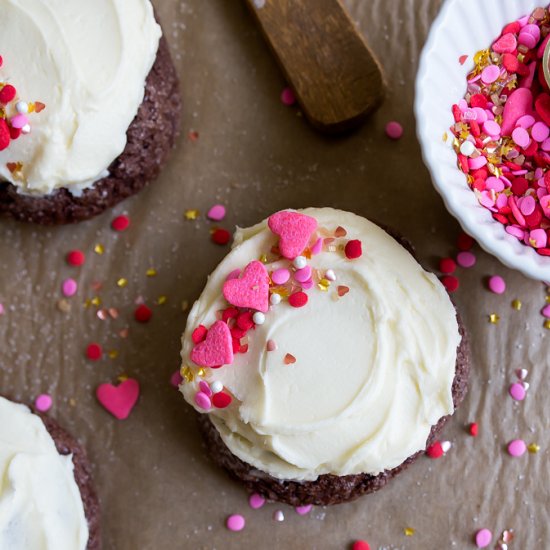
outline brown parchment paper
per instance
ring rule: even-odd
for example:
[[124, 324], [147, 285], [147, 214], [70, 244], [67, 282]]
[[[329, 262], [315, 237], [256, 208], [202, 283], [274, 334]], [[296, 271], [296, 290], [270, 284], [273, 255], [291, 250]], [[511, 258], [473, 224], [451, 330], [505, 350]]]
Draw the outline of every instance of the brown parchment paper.
[[[354, 538], [366, 538], [373, 548], [440, 549], [473, 547], [472, 534], [485, 525], [498, 534], [511, 527], [517, 534], [509, 549], [550, 548], [549, 480], [549, 332], [542, 327], [545, 287], [507, 269], [478, 249], [476, 268], [460, 273], [461, 287], [454, 297], [472, 337], [473, 357], [470, 394], [444, 434], [454, 445], [446, 457], [435, 462], [424, 457], [381, 492], [350, 504], [315, 510], [302, 518], [289, 507], [270, 504], [258, 511], [250, 510], [244, 490], [211, 464], [203, 451], [192, 412], [168, 381], [179, 365], [180, 336], [186, 321], [180, 302], [196, 300], [209, 273], [228, 250], [209, 242], [209, 221], [184, 221], [183, 211], [196, 208], [203, 212], [219, 201], [229, 208], [223, 227], [253, 224], [280, 208], [332, 205], [390, 224], [413, 241], [425, 266], [436, 267], [438, 257], [452, 253], [459, 229], [431, 185], [416, 139], [412, 111], [414, 78], [420, 51], [440, 0], [349, 0], [345, 3], [383, 65], [389, 86], [385, 104], [358, 132], [345, 138], [327, 139], [312, 131], [295, 109], [284, 107], [278, 97], [285, 84], [246, 8], [240, 0], [156, 0], [156, 6], [181, 77], [184, 106], [182, 137], [162, 176], [150, 188], [115, 209], [129, 214], [133, 225], [125, 234], [115, 234], [108, 228], [114, 212], [74, 227], [41, 228], [0, 219], [0, 300], [6, 311], [0, 318], [0, 392], [30, 403], [42, 391], [54, 395], [51, 415], [87, 445], [102, 503], [104, 548], [117, 549], [347, 548]], [[140, 401], [127, 421], [116, 421], [97, 404], [94, 394], [96, 386], [124, 374], [138, 378], [142, 388]], [[519, 367], [528, 368], [530, 388], [524, 403], [513, 403], [506, 391]], [[72, 275], [81, 285], [68, 314], [57, 310], [61, 281]], [[541, 445], [540, 453], [511, 460], [504, 445], [516, 436]], [[100, 295], [103, 306], [119, 308], [119, 319], [102, 321], [82, 302]], [[135, 301], [141, 295], [154, 310], [153, 321], [140, 326], [131, 319]], [[84, 359], [85, 346], [92, 341], [100, 342], [106, 351], [116, 350], [119, 356], [92, 363]], [[491, 295], [484, 287], [485, 276], [501, 273], [509, 286], [504, 296]], [[64, 265], [64, 254], [73, 247], [87, 251], [87, 264], [79, 270]], [[241, 533], [229, 533], [223, 523], [229, 513], [244, 513], [248, 524]], [[390, 142], [383, 133], [386, 121], [398, 119], [406, 130], [400, 142]], [[476, 440], [465, 433], [465, 426], [475, 419], [481, 430]], [[286, 521], [278, 524], [271, 517], [275, 510], [283, 509]], [[502, 318], [497, 326], [488, 323], [488, 314], [495, 312]], [[524, 303], [519, 313], [509, 306], [515, 297]], [[106, 249], [102, 256], [92, 252], [98, 242]], [[155, 278], [145, 276], [151, 266], [159, 272]], [[161, 295], [168, 297], [165, 305], [153, 305]], [[404, 527], [415, 528], [414, 536], [404, 536]], [[117, 334], [127, 326], [130, 330], [126, 340]], [[129, 279], [125, 289], [116, 284], [121, 277]], [[189, 140], [188, 132], [198, 131], [198, 140]], [[92, 289], [94, 281], [104, 284], [101, 290]]]

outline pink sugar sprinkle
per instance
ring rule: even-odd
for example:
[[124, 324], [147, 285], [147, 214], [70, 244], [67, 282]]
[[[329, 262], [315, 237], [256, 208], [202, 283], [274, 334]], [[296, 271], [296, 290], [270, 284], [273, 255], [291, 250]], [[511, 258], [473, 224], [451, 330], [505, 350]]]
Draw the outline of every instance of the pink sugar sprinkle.
[[226, 214], [226, 207], [220, 204], [215, 204], [217, 205], [212, 206], [209, 211], [208, 210], [207, 217], [211, 220], [216, 221], [220, 221], [224, 219]]
[[171, 375], [170, 379], [170, 383], [172, 387], [178, 388], [181, 384], [183, 381], [183, 379], [180, 373], [180, 370], [178, 369]]
[[238, 514], [233, 514], [228, 517], [226, 521], [226, 527], [231, 531], [236, 532], [240, 531], [244, 528], [246, 523], [245, 519], [242, 515]]
[[35, 407], [37, 411], [42, 412], [47, 412], [52, 406], [53, 401], [51, 396], [47, 394], [41, 394], [36, 398], [35, 403]]
[[509, 454], [513, 457], [520, 457], [525, 454], [527, 448], [524, 441], [520, 439], [516, 439], [511, 441], [508, 445], [507, 449]]
[[486, 84], [491, 84], [499, 78], [500, 74], [500, 68], [495, 65], [489, 65], [482, 70], [481, 77], [482, 81]]
[[291, 88], [287, 87], [282, 90], [280, 98], [282, 103], [286, 106], [291, 106], [295, 104], [296, 100], [295, 96]]
[[541, 313], [544, 317], [549, 318], [550, 318], [550, 304], [547, 304], [541, 311]]
[[512, 384], [511, 384], [509, 388], [509, 393], [512, 398], [517, 401], [521, 401], [525, 399], [526, 393], [525, 386], [521, 383], [517, 382]]
[[62, 291], [63, 295], [67, 297], [71, 297], [75, 295], [78, 289], [78, 285], [76, 281], [71, 278], [67, 278], [69, 279], [64, 280], [62, 284]]
[[266, 502], [265, 498], [260, 495], [257, 493], [252, 493], [249, 498], [248, 503], [249, 501], [249, 506], [253, 509], [258, 509], [264, 506], [265, 502]]
[[491, 291], [496, 294], [503, 294], [506, 289], [506, 285], [504, 279], [501, 277], [496, 275], [490, 277], [488, 281], [488, 286]]
[[457, 254], [456, 260], [458, 265], [464, 268], [469, 268], [473, 267], [476, 263], [476, 256], [472, 253], [468, 251], [464, 251]]
[[388, 137], [393, 140], [398, 140], [402, 137], [404, 132], [402, 126], [399, 122], [395, 121], [391, 121], [387, 123], [385, 128], [385, 132]]
[[5, 311], [4, 307], [2, 303], [0, 303], [0, 315], [2, 315], [6, 312]]
[[306, 515], [312, 510], [312, 506], [311, 504], [309, 505], [299, 506], [295, 507], [295, 511], [300, 515]]
[[524, 216], [529, 216], [534, 212], [536, 205], [536, 200], [531, 196], [529, 195], [522, 198], [520, 203], [518, 202], [521, 211]]
[[483, 528], [478, 531], [475, 536], [476, 546], [479, 548], [485, 548], [489, 546], [491, 542], [492, 538], [492, 533], [488, 528]]

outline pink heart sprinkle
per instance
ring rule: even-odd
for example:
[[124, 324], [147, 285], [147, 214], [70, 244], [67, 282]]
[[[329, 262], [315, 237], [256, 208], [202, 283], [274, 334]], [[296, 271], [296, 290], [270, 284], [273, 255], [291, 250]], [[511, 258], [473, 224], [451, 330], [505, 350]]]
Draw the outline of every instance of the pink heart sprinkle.
[[279, 246], [280, 251], [283, 257], [290, 259], [294, 259], [302, 253], [307, 246], [311, 237], [317, 226], [317, 222], [315, 218], [297, 212], [287, 211], [281, 211], [269, 217], [268, 225], [272, 232], [280, 237]]
[[117, 386], [107, 383], [101, 384], [96, 391], [96, 396], [101, 405], [110, 413], [118, 419], [123, 420], [127, 418], [137, 402], [140, 393], [140, 389], [138, 381], [134, 379], [127, 379]]
[[232, 338], [230, 330], [227, 324], [222, 321], [216, 321], [208, 331], [206, 339], [195, 346], [191, 352], [190, 357], [195, 364], [206, 367], [216, 367], [222, 365], [233, 364], [233, 353]]
[[222, 292], [226, 300], [235, 307], [248, 308], [263, 312], [267, 312], [269, 308], [269, 276], [265, 267], [260, 261], [255, 260], [249, 263], [244, 270], [240, 278], [225, 281]]

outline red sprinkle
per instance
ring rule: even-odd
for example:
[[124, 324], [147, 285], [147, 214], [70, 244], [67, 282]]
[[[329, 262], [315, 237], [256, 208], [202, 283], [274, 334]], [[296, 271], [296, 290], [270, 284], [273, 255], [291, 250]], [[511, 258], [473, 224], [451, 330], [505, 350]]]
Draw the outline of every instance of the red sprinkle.
[[6, 84], [0, 91], [0, 103], [5, 104], [6, 104], [12, 101], [15, 97], [17, 92], [16, 91], [15, 87], [9, 84]]
[[220, 245], [224, 245], [228, 244], [231, 238], [229, 231], [221, 228], [217, 228], [212, 232], [211, 236], [211, 240], [216, 244]]
[[445, 274], [451, 274], [455, 272], [457, 267], [457, 265], [455, 261], [451, 258], [442, 258], [439, 263], [439, 271]]
[[362, 244], [360, 240], [351, 240], [346, 243], [345, 249], [345, 254], [348, 259], [355, 259], [359, 258], [362, 254]]
[[222, 313], [222, 319], [224, 322], [228, 322], [229, 320], [237, 317], [239, 313], [239, 311], [235, 308], [230, 307], [225, 309]]
[[147, 323], [151, 319], [152, 315], [152, 311], [149, 307], [144, 304], [140, 304], [136, 309], [134, 313], [135, 320], [140, 323]]
[[212, 402], [215, 407], [218, 408], [222, 409], [227, 407], [232, 401], [232, 399], [230, 395], [224, 392], [221, 392], [214, 394], [212, 398]]
[[119, 232], [125, 231], [130, 225], [130, 218], [124, 215], [120, 215], [114, 219], [113, 220], [111, 224], [112, 229]]
[[298, 308], [302, 307], [306, 305], [308, 301], [308, 297], [306, 293], [300, 291], [293, 294], [289, 296], [288, 300], [289, 304], [293, 307]]
[[429, 458], [433, 459], [437, 459], [443, 456], [444, 452], [441, 443], [438, 441], [435, 442], [426, 449], [426, 454]]
[[253, 313], [251, 311], [247, 311], [239, 314], [237, 318], [236, 324], [241, 330], [246, 331], [250, 330], [254, 325], [253, 317]]
[[99, 344], [95, 343], [90, 343], [92, 344], [89, 344], [86, 350], [86, 357], [92, 361], [97, 361], [101, 359], [102, 355], [102, 348]]
[[471, 436], [476, 437], [478, 434], [478, 424], [476, 423], [471, 423], [469, 426], [469, 432]]
[[69, 252], [68, 251], [66, 258], [66, 260], [69, 265], [76, 266], [80, 266], [84, 264], [85, 260], [85, 255], [82, 251], [78, 250], [73, 250]]
[[459, 287], [459, 280], [454, 276], [450, 275], [446, 275], [442, 277], [441, 276], [441, 281], [443, 285], [444, 285], [448, 292], [455, 292]]
[[200, 343], [206, 339], [207, 334], [208, 330], [205, 326], [201, 324], [193, 331], [192, 336], [192, 340], [195, 345], [199, 344]]
[[362, 540], [358, 540], [353, 543], [352, 550], [370, 550], [370, 546], [367, 541]]
[[5, 120], [0, 118], [0, 151], [5, 150], [9, 146], [11, 137], [10, 136], [10, 130]]
[[14, 128], [10, 126], [9, 129], [10, 137], [12, 140], [16, 140], [20, 137], [22, 133], [22, 129], [18, 128]]
[[463, 232], [458, 236], [457, 241], [457, 245], [458, 249], [462, 251], [466, 251], [470, 250], [473, 246], [475, 242], [473, 238], [467, 234]]

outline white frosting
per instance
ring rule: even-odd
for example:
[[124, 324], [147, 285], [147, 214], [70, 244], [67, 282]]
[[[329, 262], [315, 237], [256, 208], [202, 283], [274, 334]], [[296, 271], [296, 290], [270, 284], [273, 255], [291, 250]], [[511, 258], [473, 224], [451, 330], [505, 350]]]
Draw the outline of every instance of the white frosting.
[[[298, 310], [285, 301], [271, 308], [263, 325], [250, 332], [248, 353], [235, 355], [234, 364], [207, 370], [206, 381], [220, 380], [235, 399], [227, 409], [210, 409], [210, 417], [231, 452], [251, 465], [280, 479], [312, 480], [323, 474], [343, 475], [361, 473], [376, 474], [399, 465], [407, 458], [425, 447], [431, 427], [454, 410], [451, 389], [456, 367], [456, 352], [460, 339], [455, 310], [443, 286], [434, 275], [426, 272], [405, 249], [379, 227], [356, 215], [328, 208], [300, 211], [317, 219], [320, 231], [332, 235], [339, 225], [349, 233], [336, 244], [355, 238], [362, 241], [363, 255], [357, 260], [347, 260], [341, 250], [323, 252], [310, 260], [310, 265], [321, 273], [331, 268], [338, 278], [326, 293], [315, 286], [307, 292], [310, 302]], [[221, 291], [226, 275], [269, 251], [277, 240], [264, 222], [251, 228], [237, 231], [233, 249], [211, 275], [204, 291], [190, 312], [182, 350], [183, 364], [197, 371], [189, 357], [192, 347], [191, 333], [200, 323], [209, 326], [216, 320], [216, 313], [226, 307]], [[191, 383], [182, 383], [181, 390], [187, 401], [201, 412], [193, 400], [201, 378], [197, 376]], [[284, 260], [266, 266], [269, 272], [290, 263]], [[349, 293], [338, 298], [337, 285], [349, 286]], [[296, 363], [287, 365], [283, 359], [288, 352], [296, 358]], [[276, 351], [266, 352], [267, 340], [273, 340], [277, 346]]]
[[[5, 63], [0, 73], [0, 80], [9, 80], [17, 89], [19, 98], [25, 101], [41, 101], [47, 108], [39, 114], [29, 114], [33, 133], [21, 137], [0, 153], [0, 178], [12, 182], [20, 192], [31, 194], [47, 194], [60, 187], [79, 190], [90, 186], [104, 175], [111, 162], [121, 154], [126, 145], [126, 133], [143, 99], [145, 80], [155, 60], [161, 30], [155, 19], [150, 0], [5, 0], [2, 4], [2, 17], [0, 25], [0, 51]], [[15, 178], [5, 165], [11, 162], [23, 163], [22, 178]]]
[[85, 550], [88, 539], [88, 529], [81, 496], [73, 474], [72, 457], [59, 455], [52, 439], [40, 418], [30, 412], [28, 408], [0, 397], [0, 549], [16, 550]]

